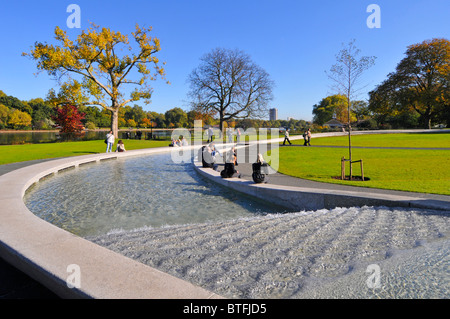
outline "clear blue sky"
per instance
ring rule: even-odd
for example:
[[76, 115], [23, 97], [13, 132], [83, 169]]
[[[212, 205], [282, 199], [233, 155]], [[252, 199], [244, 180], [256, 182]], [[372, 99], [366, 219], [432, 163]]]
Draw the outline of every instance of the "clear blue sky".
[[[174, 106], [188, 110], [187, 97], [188, 87], [186, 80], [190, 72], [198, 66], [200, 57], [217, 47], [237, 48], [249, 54], [254, 61], [268, 72], [276, 84], [272, 106], [278, 108], [281, 120], [289, 117], [308, 120], [312, 119], [312, 107], [323, 98], [333, 93], [330, 88], [331, 83], [325, 73], [335, 62], [335, 56], [344, 44], [354, 38], [362, 55], [377, 56], [376, 64], [365, 73], [364, 82], [369, 85], [359, 98], [367, 100], [367, 92], [383, 81], [404, 56], [407, 46], [437, 37], [450, 39], [450, 0], [322, 0], [313, 1], [285, 0], [234, 0], [228, 1], [206, 0], [135, 0], [131, 1], [75, 0], [68, 1], [54, 0], [50, 1], [1, 1], [0, 6], [0, 90], [24, 100], [40, 97], [44, 98], [50, 88], [58, 89], [58, 85], [44, 72], [36, 77], [36, 63], [20, 55], [23, 51], [29, 52], [35, 41], [53, 43], [54, 30], [57, 25], [66, 30], [73, 39], [79, 33], [80, 29], [69, 29], [65, 23], [69, 14], [65, 10], [71, 2], [81, 7], [81, 30], [88, 27], [90, 22], [129, 34], [136, 24], [153, 27], [153, 35], [161, 39], [160, 60], [167, 62], [166, 71], [170, 86], [161, 80], [152, 83], [154, 90], [151, 105], [140, 104], [146, 109], [162, 113]], [[370, 14], [366, 12], [367, 5], [374, 3], [381, 7], [381, 29], [371, 29], [367, 27], [366, 21]]]

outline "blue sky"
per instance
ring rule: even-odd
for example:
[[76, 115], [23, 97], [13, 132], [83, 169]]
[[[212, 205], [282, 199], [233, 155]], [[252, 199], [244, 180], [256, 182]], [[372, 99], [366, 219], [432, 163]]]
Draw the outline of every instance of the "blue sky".
[[[168, 62], [165, 68], [170, 85], [161, 80], [152, 83], [154, 90], [151, 104], [147, 106], [140, 103], [145, 109], [162, 113], [173, 107], [180, 107], [188, 111], [187, 94], [189, 87], [186, 81], [189, 74], [198, 65], [201, 57], [216, 47], [237, 48], [249, 54], [254, 61], [268, 72], [275, 83], [274, 98], [271, 106], [278, 108], [280, 119], [292, 118], [312, 120], [312, 107], [323, 98], [333, 93], [330, 82], [325, 73], [335, 62], [335, 56], [346, 42], [354, 39], [362, 55], [377, 56], [376, 64], [364, 74], [363, 83], [368, 85], [359, 98], [367, 100], [367, 92], [383, 81], [404, 56], [407, 46], [433, 38], [450, 38], [450, 0], [339, 0], [300, 1], [296, 0], [242, 0], [238, 1], [196, 0], [152, 0], [106, 1], [53, 0], [49, 1], [1, 1], [0, 6], [0, 90], [24, 100], [40, 97], [44, 98], [50, 88], [58, 89], [58, 85], [45, 72], [36, 76], [36, 63], [20, 55], [23, 51], [29, 52], [35, 41], [53, 43], [54, 28], [59, 25], [74, 39], [80, 29], [69, 29], [65, 23], [69, 15], [66, 11], [68, 4], [77, 4], [81, 7], [81, 30], [88, 27], [90, 22], [129, 34], [136, 24], [153, 27], [152, 34], [161, 40], [160, 60]], [[381, 10], [381, 28], [371, 29], [367, 27], [366, 21], [370, 14], [365, 11], [369, 4], [378, 4]]]

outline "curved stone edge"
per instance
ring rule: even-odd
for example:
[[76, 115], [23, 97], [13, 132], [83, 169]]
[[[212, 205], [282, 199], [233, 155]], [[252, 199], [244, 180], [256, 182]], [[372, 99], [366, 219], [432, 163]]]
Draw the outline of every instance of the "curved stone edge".
[[[27, 189], [42, 178], [66, 169], [89, 163], [95, 163], [122, 157], [146, 155], [172, 151], [172, 147], [159, 148], [131, 151], [123, 153], [107, 153], [59, 159], [25, 167], [0, 176], [0, 255], [3, 259], [45, 286], [62, 298], [134, 299], [219, 299], [223, 297], [207, 290], [111, 251], [59, 228], [41, 219], [28, 210], [23, 201], [23, 197]], [[74, 273], [70, 265], [77, 265], [79, 270], [79, 288], [69, 288], [67, 282]], [[189, 151], [193, 146], [183, 148]]]
[[349, 207], [380, 206], [440, 210], [450, 213], [450, 202], [421, 198], [419, 193], [418, 197], [373, 193], [366, 190], [364, 192], [327, 189], [319, 188], [321, 189], [264, 184], [257, 184], [251, 181], [245, 180], [238, 178], [222, 178], [219, 172], [209, 168], [203, 168], [202, 163], [195, 161], [193, 165], [198, 173], [208, 179], [224, 186], [254, 197], [297, 211], [308, 210], [331, 209], [338, 207]]

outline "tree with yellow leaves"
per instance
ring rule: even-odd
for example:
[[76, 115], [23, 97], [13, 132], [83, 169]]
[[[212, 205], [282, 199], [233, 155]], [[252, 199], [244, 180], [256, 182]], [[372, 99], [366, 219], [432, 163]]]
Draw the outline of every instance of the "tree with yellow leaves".
[[[157, 76], [165, 77], [165, 72], [155, 54], [161, 50], [160, 39], [150, 36], [151, 28], [142, 28], [136, 25], [135, 31], [130, 34], [138, 47], [133, 47], [130, 43], [129, 36], [92, 24], [90, 28], [82, 31], [75, 41], [70, 40], [65, 31], [58, 27], [55, 28], [55, 35], [58, 45], [37, 42], [29, 53], [22, 53], [37, 62], [38, 70], [47, 72], [58, 81], [67, 80], [62, 86], [66, 91], [73, 84], [78, 91], [80, 82], [90, 101], [83, 104], [100, 106], [111, 112], [111, 128], [115, 136], [118, 136], [118, 129], [119, 109], [128, 103], [143, 100], [146, 104], [150, 102], [153, 89], [148, 84], [148, 80], [156, 80]], [[134, 88], [126, 97], [124, 87]], [[72, 76], [79, 77], [80, 81], [73, 80]]]

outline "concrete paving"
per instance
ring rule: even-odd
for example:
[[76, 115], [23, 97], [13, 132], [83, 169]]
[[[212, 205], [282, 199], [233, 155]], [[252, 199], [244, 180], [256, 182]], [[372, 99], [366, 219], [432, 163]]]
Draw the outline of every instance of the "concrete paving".
[[[57, 295], [44, 286], [21, 271], [15, 268], [0, 257], [0, 299], [60, 299]], [[49, 159], [47, 160], [39, 160], [15, 163], [12, 164], [0, 165], [0, 176], [20, 168], [48, 161], [53, 159]]]

